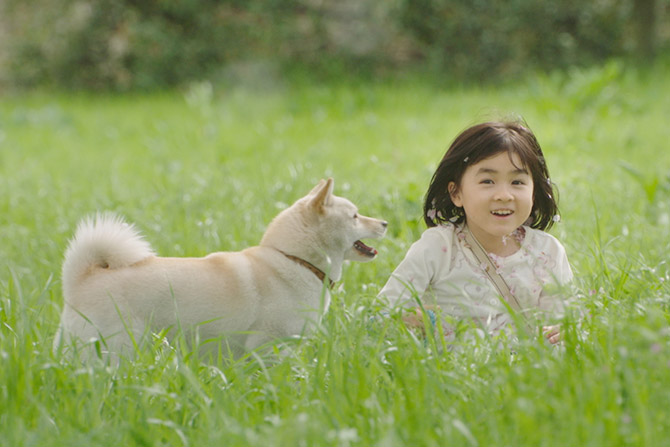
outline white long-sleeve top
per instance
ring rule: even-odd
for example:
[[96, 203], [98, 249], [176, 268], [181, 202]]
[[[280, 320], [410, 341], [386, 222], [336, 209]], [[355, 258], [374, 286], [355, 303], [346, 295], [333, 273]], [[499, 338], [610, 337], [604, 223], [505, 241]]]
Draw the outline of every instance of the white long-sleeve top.
[[[404, 259], [397, 267], [378, 295], [386, 297], [393, 306], [416, 306], [417, 296], [424, 305], [438, 305], [444, 315], [458, 319], [472, 319], [480, 323], [487, 332], [493, 334], [513, 322], [499, 294], [466, 242], [461, 226], [447, 224], [427, 229], [408, 251]], [[563, 297], [552, 285], [561, 286], [571, 281], [573, 275], [564, 248], [556, 238], [543, 231], [524, 226], [516, 232], [521, 249], [506, 258], [489, 254], [501, 275], [518, 301], [521, 308], [532, 313], [539, 311], [558, 317], [564, 310]]]

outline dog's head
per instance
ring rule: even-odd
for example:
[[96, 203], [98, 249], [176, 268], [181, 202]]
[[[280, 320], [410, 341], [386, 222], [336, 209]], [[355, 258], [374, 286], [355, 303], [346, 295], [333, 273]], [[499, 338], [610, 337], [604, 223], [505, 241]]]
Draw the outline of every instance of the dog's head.
[[364, 216], [358, 213], [357, 207], [350, 201], [333, 194], [333, 179], [321, 180], [308, 194], [280, 213], [269, 226], [261, 242], [261, 246], [269, 246], [309, 262], [330, 275], [331, 279], [338, 280], [341, 274], [341, 262], [346, 259], [364, 262], [370, 261], [376, 257], [377, 251], [360, 240], [371, 238], [380, 238], [384, 236], [387, 225], [385, 221]]
[[322, 234], [326, 237], [325, 243], [330, 249], [343, 250], [344, 259], [366, 262], [376, 258], [377, 250], [363, 243], [360, 239], [379, 238], [384, 236], [388, 223], [385, 221], [361, 215], [355, 205], [347, 199], [333, 195], [334, 180], [330, 178], [326, 180], [321, 180], [307, 196], [309, 208], [319, 222]]

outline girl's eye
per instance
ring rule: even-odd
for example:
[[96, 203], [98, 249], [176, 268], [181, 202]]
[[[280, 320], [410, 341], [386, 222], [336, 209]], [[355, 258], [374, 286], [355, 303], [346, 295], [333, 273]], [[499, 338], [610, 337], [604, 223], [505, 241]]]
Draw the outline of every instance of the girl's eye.
[[523, 180], [515, 180], [511, 183], [514, 185], [524, 185], [527, 183]]
[[493, 180], [489, 179], [484, 179], [479, 183], [484, 184], [492, 184], [494, 183]]

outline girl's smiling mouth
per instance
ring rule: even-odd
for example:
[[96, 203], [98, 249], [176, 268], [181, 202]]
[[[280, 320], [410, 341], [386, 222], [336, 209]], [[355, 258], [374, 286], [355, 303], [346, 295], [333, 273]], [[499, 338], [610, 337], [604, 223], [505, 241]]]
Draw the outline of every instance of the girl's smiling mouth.
[[511, 215], [515, 212], [513, 210], [507, 209], [500, 209], [498, 210], [492, 210], [491, 213], [492, 214], [495, 216], [502, 217], [506, 217]]

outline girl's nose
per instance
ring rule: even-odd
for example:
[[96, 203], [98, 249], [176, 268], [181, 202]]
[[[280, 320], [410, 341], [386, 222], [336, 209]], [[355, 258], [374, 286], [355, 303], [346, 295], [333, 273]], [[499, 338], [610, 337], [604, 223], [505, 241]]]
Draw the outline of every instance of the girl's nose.
[[514, 197], [507, 185], [499, 185], [495, 192], [494, 198], [495, 200], [504, 201], [510, 201], [514, 199]]

